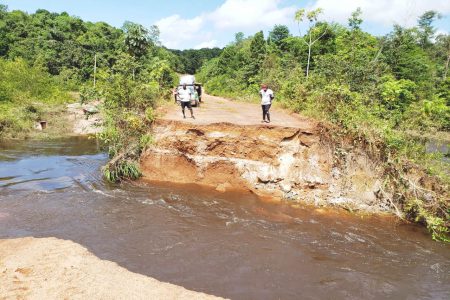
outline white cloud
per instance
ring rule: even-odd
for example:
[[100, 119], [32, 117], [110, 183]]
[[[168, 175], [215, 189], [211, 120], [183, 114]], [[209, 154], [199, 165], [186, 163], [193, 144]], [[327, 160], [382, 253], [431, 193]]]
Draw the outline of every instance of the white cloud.
[[294, 7], [281, 7], [281, 0], [226, 0], [223, 4], [213, 11], [204, 13], [192, 19], [187, 19], [183, 18], [179, 15], [173, 15], [162, 19], [156, 22], [161, 32], [161, 41], [166, 47], [173, 48], [188, 48], [197, 43], [197, 48], [200, 46], [216, 46], [220, 43], [212, 38], [219, 35], [224, 30], [247, 31], [271, 28], [274, 24], [283, 24], [292, 19], [296, 8]]
[[214, 39], [212, 40], [202, 42], [194, 47], [194, 49], [211, 48], [217, 47], [218, 45], [218, 41]]
[[[234, 32], [242, 31], [247, 34], [252, 34], [261, 29], [266, 30], [270, 29], [276, 24], [292, 25], [295, 11], [301, 7], [283, 5], [284, 0], [226, 0], [214, 10], [203, 13], [193, 18], [184, 18], [179, 15], [173, 15], [162, 19], [156, 22], [161, 32], [161, 40], [164, 45], [170, 48], [177, 48], [181, 49], [220, 46], [231, 39]], [[360, 7], [363, 12], [363, 20], [373, 26], [388, 27], [396, 23], [405, 26], [414, 26], [417, 22], [417, 18], [427, 10], [436, 10], [445, 15], [450, 15], [450, 0], [315, 0], [304, 1], [309, 4], [308, 9], [320, 7], [324, 9], [324, 14], [321, 19], [329, 21], [334, 21], [345, 24], [353, 11]], [[296, 26], [291, 29], [296, 30]], [[446, 28], [437, 28], [441, 30]]]
[[173, 15], [162, 19], [156, 22], [156, 24], [160, 30], [160, 35], [161, 41], [166, 47], [171, 48], [185, 48], [185, 44], [196, 38], [196, 36], [202, 28], [204, 21], [203, 17], [199, 16], [191, 19], [184, 19], [177, 15]]
[[330, 21], [334, 21], [342, 23], [346, 23], [352, 12], [361, 7], [363, 14], [363, 19], [373, 23], [388, 26], [395, 24], [399, 24], [403, 26], [414, 26], [417, 22], [417, 18], [426, 11], [431, 10], [435, 10], [445, 15], [450, 13], [450, 0], [379, 0], [375, 1], [371, 0], [317, 0], [313, 8], [319, 7], [324, 9], [324, 14], [323, 19]]
[[208, 15], [208, 19], [213, 22], [216, 28], [221, 29], [230, 28], [241, 29], [245, 29], [270, 26], [280, 23], [285, 23], [287, 19], [293, 18], [296, 8], [292, 6], [288, 7], [280, 7], [281, 0], [228, 0], [216, 10]]

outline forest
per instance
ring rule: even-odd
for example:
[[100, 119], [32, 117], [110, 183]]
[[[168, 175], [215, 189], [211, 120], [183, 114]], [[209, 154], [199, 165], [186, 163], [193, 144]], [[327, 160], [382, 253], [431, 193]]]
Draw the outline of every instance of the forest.
[[[248, 37], [239, 31], [233, 41], [223, 49], [169, 50], [162, 46], [159, 40], [159, 30], [155, 25], [148, 28], [128, 21], [119, 29], [102, 22], [94, 23], [84, 21], [67, 13], [52, 13], [43, 9], [31, 14], [20, 11], [9, 11], [6, 5], [0, 5], [0, 137], [16, 137], [31, 130], [33, 122], [75, 100], [73, 94], [79, 94], [81, 101], [103, 99], [103, 107], [106, 117], [105, 128], [99, 137], [108, 147], [111, 160], [104, 170], [105, 176], [112, 181], [128, 178], [136, 178], [140, 175], [136, 160], [152, 139], [147, 130], [155, 118], [155, 108], [163, 101], [170, 99], [171, 89], [177, 82], [179, 73], [195, 73], [208, 93], [245, 101], [257, 101], [260, 83], [266, 83], [275, 91], [277, 104], [292, 111], [335, 125], [337, 137], [351, 137], [388, 166], [401, 166], [405, 159], [423, 167], [430, 175], [435, 176], [445, 185], [449, 182], [448, 165], [440, 155], [427, 153], [421, 137], [439, 134], [448, 135], [450, 128], [450, 81], [448, 74], [450, 55], [450, 35], [437, 34], [432, 23], [440, 17], [438, 12], [428, 11], [419, 18], [415, 27], [405, 28], [397, 25], [385, 36], [374, 36], [362, 30], [362, 12], [358, 9], [349, 18], [347, 26], [320, 20], [321, 10], [308, 11], [300, 10], [292, 17], [299, 24], [299, 32], [292, 33], [286, 25], [275, 25], [266, 37], [262, 31]], [[409, 204], [408, 210], [413, 217], [444, 230], [448, 212], [446, 198], [430, 207], [417, 198]], [[393, 173], [392, 177], [398, 178], [398, 173]]]
[[[41, 9], [32, 14], [16, 10], [9, 12], [7, 6], [0, 4], [0, 107], [0, 135], [15, 136], [32, 128], [32, 122], [56, 109], [60, 110], [65, 102], [72, 100], [68, 92], [80, 92], [82, 99], [111, 96], [106, 103], [112, 107], [119, 105], [133, 110], [153, 105], [156, 100], [167, 95], [169, 89], [175, 85], [177, 78], [176, 72], [194, 74], [205, 61], [217, 57], [221, 52], [220, 48], [192, 50], [169, 50], [159, 44], [159, 29], [155, 25], [148, 29], [138, 24], [127, 22], [119, 29], [102, 22], [94, 23], [84, 21], [67, 13], [54, 13]], [[118, 95], [108, 94], [113, 91], [118, 92], [117, 85], [121, 85], [122, 93]], [[92, 86], [95, 66], [96, 70], [96, 89]]]
[[196, 49], [178, 50], [170, 49], [169, 51], [176, 55], [179, 59], [175, 68], [176, 71], [181, 74], [196, 74], [202, 66], [203, 64], [212, 59], [218, 57], [221, 53], [223, 49], [217, 48], [204, 48], [200, 49]]

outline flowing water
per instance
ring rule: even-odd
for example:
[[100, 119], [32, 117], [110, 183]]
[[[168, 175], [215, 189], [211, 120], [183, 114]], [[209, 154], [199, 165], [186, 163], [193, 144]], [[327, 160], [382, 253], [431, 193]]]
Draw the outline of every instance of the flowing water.
[[100, 151], [95, 141], [78, 138], [56, 141], [26, 141], [0, 145], [0, 238], [35, 237], [53, 237], [72, 240], [86, 247], [98, 257], [116, 262], [129, 270], [194, 290], [234, 299], [450, 299], [450, 246], [432, 241], [422, 227], [402, 224], [388, 217], [363, 217], [309, 208], [294, 208], [288, 205], [265, 202], [250, 194], [234, 193], [221, 194], [211, 190], [194, 186], [128, 184], [112, 185], [105, 183], [101, 177], [100, 168], [107, 160], [106, 155]]

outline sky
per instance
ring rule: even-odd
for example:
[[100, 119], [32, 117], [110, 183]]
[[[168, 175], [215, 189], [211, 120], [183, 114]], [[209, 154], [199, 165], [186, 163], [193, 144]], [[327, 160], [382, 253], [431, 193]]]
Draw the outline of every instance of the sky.
[[[295, 35], [299, 34], [299, 26], [292, 20], [297, 9], [304, 8], [308, 10], [320, 7], [325, 11], [320, 19], [337, 22], [346, 25], [350, 14], [360, 6], [363, 12], [363, 29], [375, 35], [382, 35], [391, 31], [393, 24], [397, 24], [408, 27], [415, 26], [418, 16], [428, 10], [437, 10], [443, 17], [435, 23], [438, 33], [450, 33], [450, 0], [188, 0], [147, 0], [75, 0], [0, 0], [0, 4], [6, 4], [10, 10], [18, 9], [32, 13], [41, 8], [54, 12], [67, 12], [71, 15], [77, 16], [87, 21], [103, 21], [120, 28], [125, 21], [132, 21], [148, 27], [155, 24], [160, 28], [162, 44], [169, 48], [180, 49], [211, 47], [222, 47], [233, 41], [236, 32], [243, 32], [247, 37], [262, 29], [267, 34], [275, 24], [287, 25], [291, 29], [291, 33]], [[305, 33], [307, 24], [301, 24], [300, 32]]]

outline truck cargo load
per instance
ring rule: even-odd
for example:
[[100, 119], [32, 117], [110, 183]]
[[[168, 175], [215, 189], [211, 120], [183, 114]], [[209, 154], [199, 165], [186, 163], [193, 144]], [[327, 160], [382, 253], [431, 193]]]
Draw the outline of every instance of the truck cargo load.
[[183, 84], [190, 85], [194, 85], [195, 81], [195, 76], [193, 75], [185, 75], [180, 77], [180, 85], [185, 85]]

